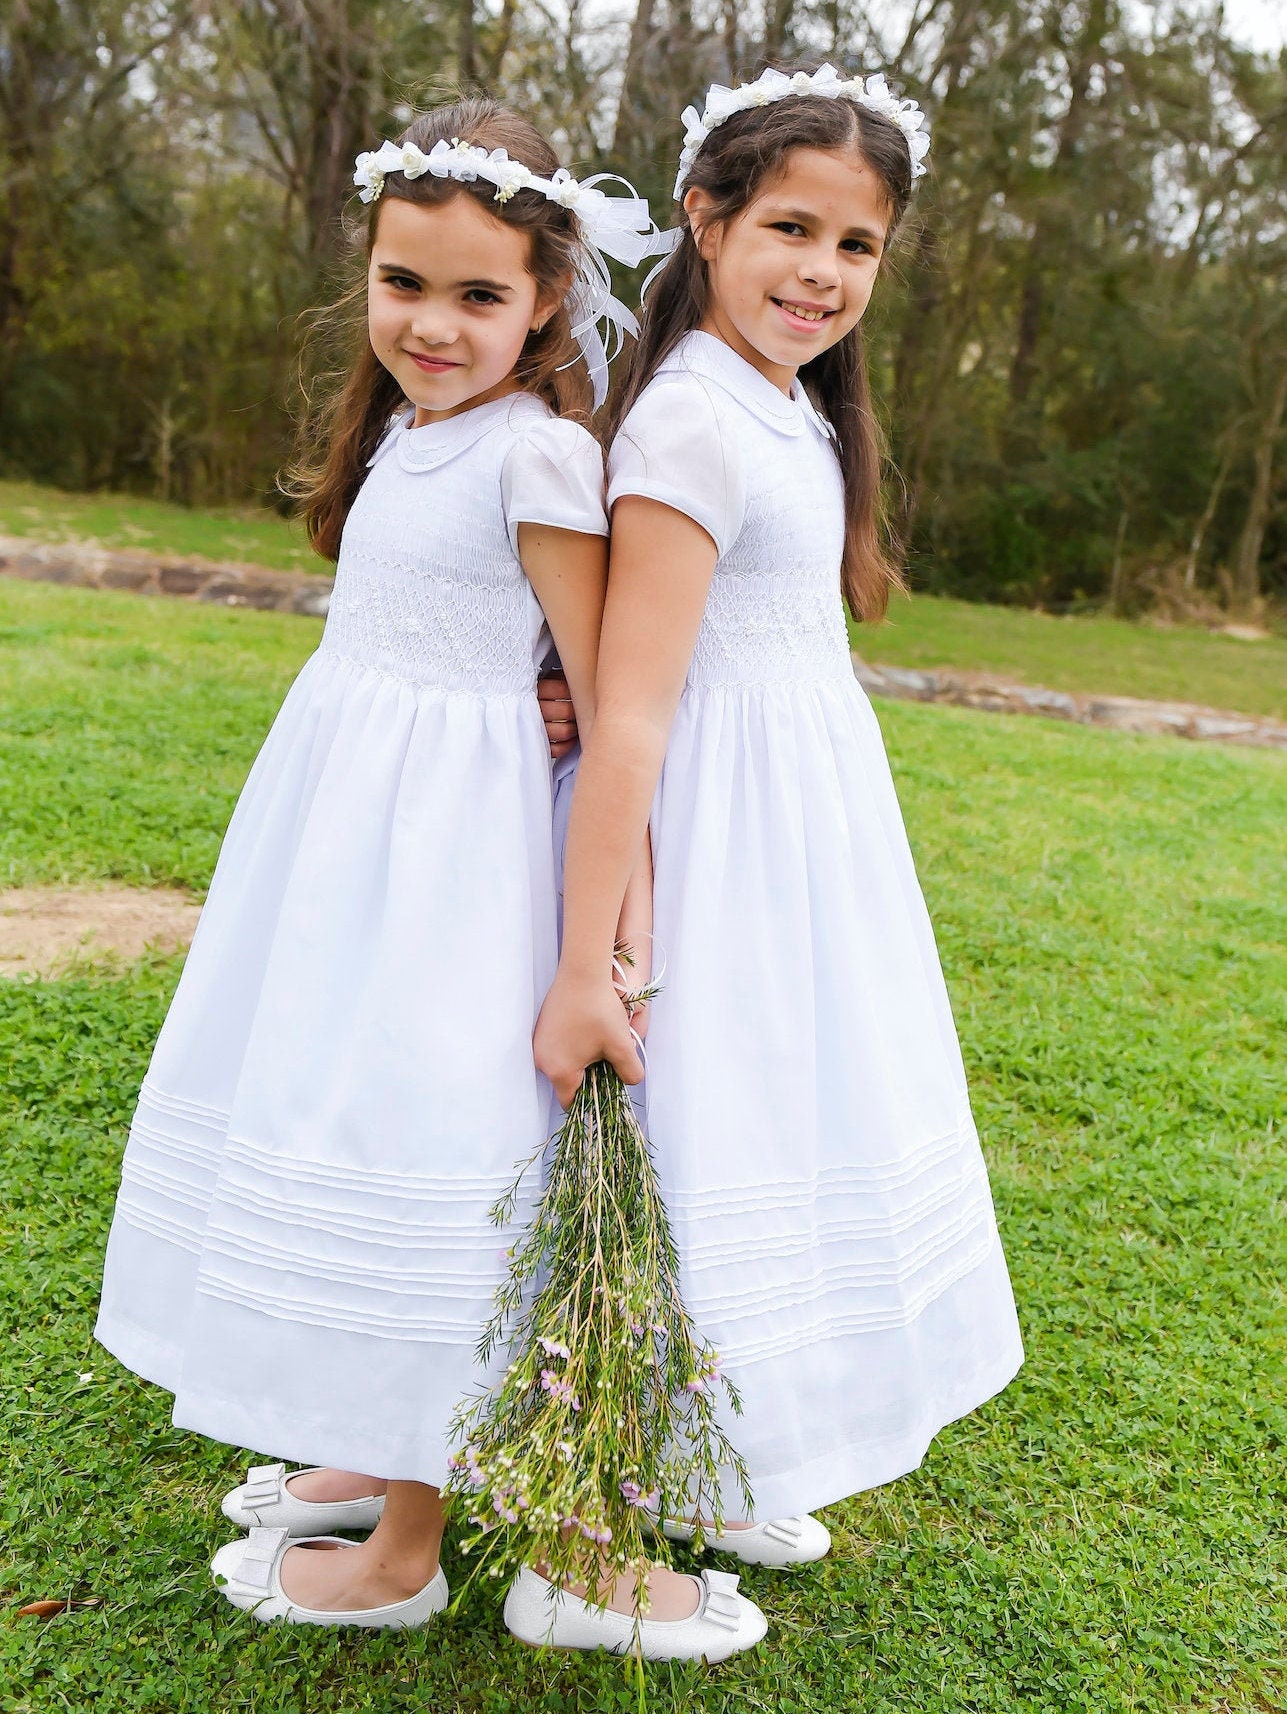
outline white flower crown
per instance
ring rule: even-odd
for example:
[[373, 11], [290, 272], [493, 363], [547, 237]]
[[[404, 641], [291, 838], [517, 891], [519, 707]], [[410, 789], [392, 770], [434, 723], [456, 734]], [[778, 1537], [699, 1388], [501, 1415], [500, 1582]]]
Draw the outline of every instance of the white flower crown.
[[815, 96], [847, 99], [889, 118], [903, 130], [908, 142], [913, 180], [927, 173], [922, 161], [930, 146], [930, 133], [916, 100], [897, 98], [889, 89], [884, 74], [845, 78], [829, 63], [812, 74], [802, 71], [789, 75], [770, 67], [755, 82], [732, 89], [716, 84], [709, 88], [702, 113], [690, 105], [682, 115], [686, 135], [673, 196], [678, 200], [697, 154], [711, 132], [735, 113], [795, 96]]
[[[449, 142], [441, 138], [427, 154], [412, 143], [383, 141], [379, 150], [360, 153], [355, 162], [354, 183], [364, 204], [378, 200], [392, 171], [412, 180], [426, 173], [464, 183], [480, 180], [495, 186], [494, 201], [505, 203], [521, 190], [533, 190], [574, 213], [581, 237], [574, 281], [567, 297], [573, 333], [588, 365], [597, 409], [606, 395], [608, 364], [620, 350], [626, 333], [638, 333], [636, 317], [613, 295], [605, 253], [632, 268], [655, 251], [659, 234], [646, 203], [623, 178], [602, 173], [578, 182], [563, 167], [543, 179], [502, 149], [491, 150], [454, 138]], [[626, 195], [607, 195], [598, 185], [612, 180], [624, 186]], [[606, 322], [610, 330], [606, 343], [598, 323]]]

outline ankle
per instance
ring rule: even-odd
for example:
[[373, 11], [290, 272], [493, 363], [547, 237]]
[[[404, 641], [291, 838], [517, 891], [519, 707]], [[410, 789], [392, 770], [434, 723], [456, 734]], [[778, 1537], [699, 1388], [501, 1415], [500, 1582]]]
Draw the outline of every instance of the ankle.
[[358, 1549], [364, 1556], [369, 1574], [385, 1583], [403, 1589], [408, 1596], [419, 1592], [435, 1577], [440, 1567], [439, 1544], [426, 1545], [418, 1542], [414, 1546], [391, 1549], [379, 1543], [372, 1537]]

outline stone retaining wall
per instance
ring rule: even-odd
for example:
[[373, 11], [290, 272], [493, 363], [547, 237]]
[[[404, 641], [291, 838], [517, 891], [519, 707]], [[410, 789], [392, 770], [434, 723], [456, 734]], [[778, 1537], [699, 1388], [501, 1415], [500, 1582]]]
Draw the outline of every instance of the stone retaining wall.
[[323, 618], [328, 610], [333, 581], [330, 576], [299, 572], [278, 572], [250, 565], [106, 548], [86, 543], [43, 544], [24, 538], [0, 537], [0, 574], [56, 584], [187, 598], [198, 602], [296, 613]]
[[[24, 538], [0, 537], [0, 575], [73, 586], [172, 596], [199, 602], [325, 617], [334, 583], [330, 576], [299, 572], [275, 572], [254, 566], [106, 548], [84, 543], [43, 544]], [[1075, 695], [974, 673], [943, 669], [919, 670], [869, 663], [854, 654], [855, 674], [870, 695], [952, 704], [986, 711], [1033, 715], [1145, 733], [1287, 749], [1287, 724], [1191, 704], [1154, 702], [1125, 697]]]
[[870, 695], [949, 704], [987, 711], [1033, 715], [1148, 734], [1167, 734], [1198, 740], [1236, 743], [1287, 750], [1287, 724], [1187, 703], [1158, 702], [1118, 696], [1075, 694], [1035, 687], [982, 674], [943, 669], [920, 670], [869, 663], [854, 655], [855, 674]]

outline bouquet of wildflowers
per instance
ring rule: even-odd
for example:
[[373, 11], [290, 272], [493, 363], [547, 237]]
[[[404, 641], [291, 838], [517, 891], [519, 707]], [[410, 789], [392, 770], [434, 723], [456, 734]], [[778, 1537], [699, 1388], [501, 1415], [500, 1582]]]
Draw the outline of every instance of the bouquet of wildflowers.
[[[452, 1426], [456, 1453], [447, 1487], [475, 1528], [461, 1546], [474, 1557], [473, 1575], [512, 1576], [524, 1565], [536, 1566], [553, 1582], [586, 1582], [590, 1598], [624, 1572], [642, 1581], [651, 1565], [669, 1556], [666, 1539], [653, 1533], [649, 1514], [712, 1520], [722, 1527], [721, 1475], [731, 1473], [752, 1516], [746, 1469], [717, 1420], [721, 1396], [740, 1414], [740, 1400], [713, 1350], [697, 1335], [679, 1294], [677, 1255], [650, 1148], [625, 1085], [609, 1063], [591, 1065], [549, 1152], [548, 1177], [533, 1218], [510, 1252], [510, 1267], [477, 1353], [484, 1364], [502, 1349], [509, 1360], [494, 1388], [461, 1404]], [[498, 1225], [512, 1218], [522, 1174], [492, 1214]], [[623, 996], [630, 1011], [657, 991], [652, 987]]]

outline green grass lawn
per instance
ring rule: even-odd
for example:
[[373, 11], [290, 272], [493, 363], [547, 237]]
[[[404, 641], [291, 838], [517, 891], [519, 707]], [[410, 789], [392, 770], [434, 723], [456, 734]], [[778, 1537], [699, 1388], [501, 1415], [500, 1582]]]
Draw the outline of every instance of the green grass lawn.
[[[1083, 617], [1060, 619], [1028, 611], [919, 595], [892, 603], [888, 621], [877, 628], [852, 626], [855, 646], [871, 660], [900, 665], [988, 670], [1028, 683], [1069, 691], [1189, 701], [1287, 720], [1287, 634], [1250, 642], [1181, 627], [1168, 630], [1114, 619]], [[234, 559], [276, 568], [325, 572], [331, 568], [308, 550], [300, 526], [267, 511], [206, 512], [124, 496], [72, 494], [32, 484], [0, 481], [0, 534], [28, 535], [48, 541], [91, 537], [102, 544]]]
[[[941, 1434], [918, 1473], [829, 1510], [836, 1551], [817, 1568], [743, 1575], [773, 1627], [762, 1648], [719, 1669], [652, 1668], [651, 1708], [730, 1714], [1266, 1714], [1287, 1709], [1284, 1233], [1287, 991], [1287, 909], [1281, 832], [1287, 810], [1287, 758], [892, 702], [879, 708], [948, 974], [1027, 1343], [1027, 1366], [999, 1399]], [[2, 984], [0, 1291], [7, 1351], [0, 1405], [4, 1614], [0, 1619], [0, 1712], [138, 1714], [602, 1714], [635, 1706], [620, 1665], [603, 1658], [539, 1655], [507, 1639], [492, 1596], [476, 1593], [459, 1618], [412, 1636], [256, 1628], [209, 1588], [205, 1561], [227, 1535], [216, 1501], [246, 1458], [172, 1427], [166, 1398], [124, 1372], [90, 1340], [102, 1252], [131, 1104], [179, 968], [173, 959], [42, 983]], [[203, 885], [236, 791], [290, 674], [318, 635], [309, 622], [0, 582], [0, 848], [10, 879], [108, 876]], [[41, 1624], [13, 1615], [21, 1598], [100, 1595], [104, 1605]]]
[[330, 567], [309, 549], [300, 525], [267, 509], [246, 508], [203, 510], [113, 493], [75, 493], [25, 482], [0, 481], [0, 535], [24, 536], [43, 541], [92, 540], [106, 547], [200, 556], [219, 561], [240, 561], [279, 570], [330, 571]]

